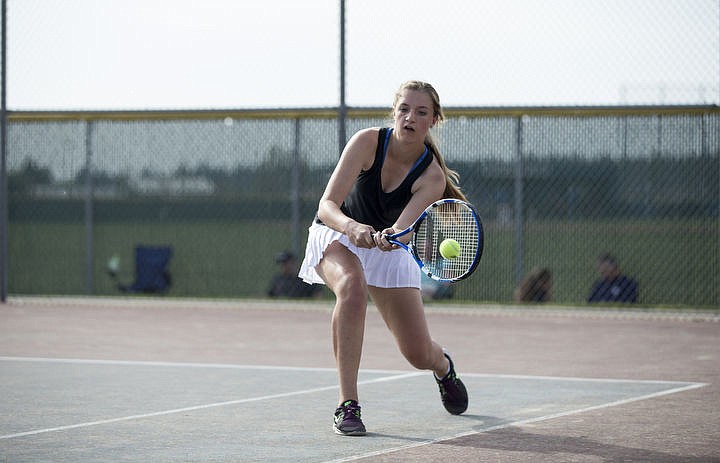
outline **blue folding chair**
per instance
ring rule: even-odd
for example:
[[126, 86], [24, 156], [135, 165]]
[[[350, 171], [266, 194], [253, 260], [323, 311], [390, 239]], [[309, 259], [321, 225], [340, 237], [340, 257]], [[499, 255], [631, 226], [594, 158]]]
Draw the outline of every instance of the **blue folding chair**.
[[135, 247], [135, 281], [129, 285], [118, 284], [118, 288], [123, 292], [132, 293], [165, 293], [169, 290], [172, 283], [171, 277], [168, 266], [172, 256], [172, 248], [168, 246], [147, 246], [139, 245]]

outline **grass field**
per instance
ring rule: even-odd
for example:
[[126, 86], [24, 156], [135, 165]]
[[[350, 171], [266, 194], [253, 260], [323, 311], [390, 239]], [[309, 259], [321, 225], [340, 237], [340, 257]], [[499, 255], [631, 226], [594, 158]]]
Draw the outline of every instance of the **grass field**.
[[[641, 304], [648, 305], [718, 307], [720, 299], [720, 226], [676, 221], [634, 222], [537, 222], [524, 227], [524, 272], [536, 265], [545, 265], [553, 270], [555, 301], [562, 304], [582, 304], [596, 275], [595, 258], [602, 251], [611, 251], [618, 256], [625, 270], [639, 280]], [[265, 295], [266, 286], [275, 270], [274, 255], [290, 246], [291, 228], [287, 221], [255, 222], [235, 221], [230, 222], [149, 222], [98, 224], [93, 229], [94, 241], [93, 254], [94, 293], [98, 295], [119, 294], [115, 282], [107, 275], [106, 266], [111, 256], [119, 254], [121, 261], [121, 280], [129, 284], [133, 277], [133, 249], [136, 244], [173, 246], [174, 254], [170, 266], [174, 284], [168, 295], [182, 297], [261, 297]], [[83, 224], [12, 222], [9, 228], [9, 293], [14, 294], [47, 294], [72, 295], [85, 293], [85, 230]], [[485, 251], [479, 270], [469, 279], [456, 286], [455, 300], [510, 302], [515, 281], [515, 245], [513, 229], [487, 224]], [[300, 240], [304, 244], [306, 235], [304, 230]]]

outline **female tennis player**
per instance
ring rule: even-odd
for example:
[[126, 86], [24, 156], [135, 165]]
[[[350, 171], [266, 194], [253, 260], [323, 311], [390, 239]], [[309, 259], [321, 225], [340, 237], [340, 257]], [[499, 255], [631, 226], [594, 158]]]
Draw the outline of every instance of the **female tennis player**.
[[357, 383], [363, 340], [368, 296], [372, 299], [404, 356], [416, 369], [433, 370], [445, 409], [452, 414], [460, 414], [467, 409], [468, 398], [465, 386], [456, 375], [453, 362], [443, 348], [431, 338], [421, 295], [421, 272], [409, 253], [392, 244], [384, 237], [408, 226], [433, 202], [442, 198], [465, 199], [458, 185], [458, 175], [447, 167], [429, 130], [444, 119], [437, 92], [429, 83], [409, 81], [402, 85], [395, 95], [392, 111], [393, 127], [361, 129], [349, 140], [319, 202], [316, 219], [310, 228], [306, 253], [298, 276], [310, 283], [324, 283], [337, 296], [332, 318], [332, 339], [339, 379], [339, 404], [334, 415], [334, 432], [343, 435], [365, 435], [366, 429], [361, 418]]

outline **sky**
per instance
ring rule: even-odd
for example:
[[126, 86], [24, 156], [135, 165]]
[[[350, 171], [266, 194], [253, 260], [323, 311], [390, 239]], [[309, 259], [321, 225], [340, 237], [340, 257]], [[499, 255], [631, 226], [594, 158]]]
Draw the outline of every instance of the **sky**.
[[[445, 106], [528, 106], [647, 104], [720, 104], [720, 0], [465, 0], [443, 1], [346, 0], [346, 105], [358, 107], [390, 106], [395, 90], [407, 79], [423, 79], [435, 85]], [[9, 110], [214, 109], [333, 107], [339, 105], [340, 0], [203, 0], [8, 0], [7, 99]]]

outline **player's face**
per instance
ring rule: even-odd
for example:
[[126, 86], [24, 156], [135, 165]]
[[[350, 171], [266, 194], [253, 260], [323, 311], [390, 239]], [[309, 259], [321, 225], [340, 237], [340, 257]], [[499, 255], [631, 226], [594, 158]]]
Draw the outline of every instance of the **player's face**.
[[437, 119], [434, 115], [432, 97], [425, 92], [414, 90], [404, 90], [398, 100], [393, 112], [394, 118], [395, 130], [400, 137], [411, 139], [419, 138], [422, 141], [430, 128], [433, 127]]

